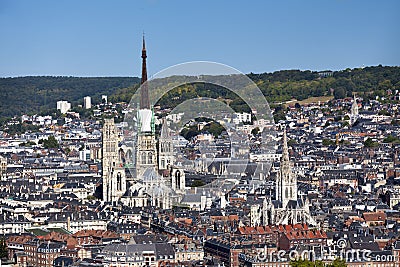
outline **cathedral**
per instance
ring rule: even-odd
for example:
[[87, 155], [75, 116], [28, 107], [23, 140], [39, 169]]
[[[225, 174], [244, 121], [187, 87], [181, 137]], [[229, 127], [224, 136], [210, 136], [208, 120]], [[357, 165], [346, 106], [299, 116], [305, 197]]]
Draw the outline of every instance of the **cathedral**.
[[126, 178], [123, 162], [119, 152], [117, 130], [115, 125], [113, 119], [106, 119], [103, 129], [103, 201], [113, 203], [120, 202], [126, 206], [135, 207], [155, 206], [165, 209], [172, 208], [173, 205], [179, 203], [185, 193], [185, 174], [183, 170], [174, 166], [174, 159], [172, 138], [165, 120], [159, 138], [156, 138], [154, 111], [150, 103], [147, 81], [147, 66], [146, 62], [147, 56], [144, 37], [143, 39], [142, 58], [142, 73], [139, 109], [137, 113], [137, 132], [135, 136], [135, 152], [131, 160], [134, 161], [133, 180], [128, 182]]
[[283, 143], [282, 156], [280, 164], [280, 169], [277, 176], [275, 194], [275, 201], [270, 197], [266, 197], [262, 206], [262, 216], [264, 225], [269, 225], [305, 223], [312, 225], [316, 225], [315, 221], [310, 214], [307, 196], [303, 199], [298, 198], [297, 178], [295, 174], [292, 173], [291, 169], [292, 167], [290, 162], [287, 143], [286, 130], [283, 131]]
[[[171, 133], [165, 119], [163, 120], [160, 135], [156, 136], [154, 110], [150, 102], [147, 81], [147, 68], [146, 61], [147, 57], [144, 37], [143, 39], [142, 58], [142, 75], [139, 108], [136, 115], [137, 131], [134, 135], [134, 152], [124, 154], [128, 159], [121, 156], [117, 129], [113, 119], [106, 119], [103, 128], [103, 145], [102, 150], [103, 154], [102, 167], [103, 189], [103, 201], [113, 205], [120, 204], [131, 207], [143, 207], [150, 206], [168, 209], [180, 204], [186, 193], [185, 182], [185, 171], [175, 165], [175, 158]], [[297, 177], [292, 173], [285, 131], [283, 135], [283, 151], [276, 183], [276, 198], [266, 197], [258, 212], [259, 224], [284, 224], [307, 223], [315, 226], [315, 222], [310, 215], [309, 206], [307, 199], [298, 199]], [[133, 162], [132, 180], [127, 181], [125, 162]]]

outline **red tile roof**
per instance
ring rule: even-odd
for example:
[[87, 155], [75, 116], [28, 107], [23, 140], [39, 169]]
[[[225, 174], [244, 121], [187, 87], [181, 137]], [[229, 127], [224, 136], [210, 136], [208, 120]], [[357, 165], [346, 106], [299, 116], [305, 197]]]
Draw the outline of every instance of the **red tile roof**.
[[320, 239], [327, 239], [327, 236], [325, 232], [321, 230], [305, 230], [301, 231], [297, 231], [287, 232], [283, 234], [290, 240], [301, 240]]
[[377, 221], [385, 221], [387, 217], [385, 213], [381, 211], [377, 212], [364, 212], [363, 214], [363, 218], [364, 218], [366, 222]]

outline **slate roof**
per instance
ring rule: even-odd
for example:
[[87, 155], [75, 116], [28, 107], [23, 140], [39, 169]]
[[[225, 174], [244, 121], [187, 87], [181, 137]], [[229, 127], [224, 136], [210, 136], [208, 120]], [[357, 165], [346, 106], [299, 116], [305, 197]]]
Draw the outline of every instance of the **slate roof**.
[[109, 244], [103, 249], [102, 253], [108, 255], [115, 255], [119, 252], [125, 253], [126, 257], [134, 257], [144, 252], [153, 251], [156, 255], [157, 259], [161, 259], [163, 258], [167, 259], [171, 259], [175, 257], [175, 253], [174, 249], [172, 245], [167, 243], [154, 243], [152, 244]]

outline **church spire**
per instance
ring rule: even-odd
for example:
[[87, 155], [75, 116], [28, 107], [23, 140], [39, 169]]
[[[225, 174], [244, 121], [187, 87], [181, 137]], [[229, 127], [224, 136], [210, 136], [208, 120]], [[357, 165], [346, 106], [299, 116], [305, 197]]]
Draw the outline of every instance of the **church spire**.
[[354, 97], [350, 112], [350, 122], [352, 126], [356, 121], [357, 121], [359, 113], [359, 109], [356, 97], [356, 95], [354, 92]]
[[282, 157], [282, 162], [289, 162], [289, 157], [287, 141], [286, 129], [284, 129], [283, 134], [283, 138], [282, 143], [283, 141]]
[[140, 105], [140, 109], [150, 109], [149, 97], [148, 92], [147, 77], [147, 70], [146, 59], [147, 57], [145, 45], [145, 39], [143, 34], [143, 38], [142, 57], [142, 69], [141, 88], [141, 94]]

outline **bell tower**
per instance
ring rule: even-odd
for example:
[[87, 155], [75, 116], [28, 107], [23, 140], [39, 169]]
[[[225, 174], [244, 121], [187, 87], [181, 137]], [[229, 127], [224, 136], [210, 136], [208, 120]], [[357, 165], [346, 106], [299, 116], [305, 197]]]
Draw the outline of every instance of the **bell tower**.
[[118, 136], [116, 127], [113, 119], [106, 119], [103, 128], [102, 153], [103, 158], [102, 161], [103, 194], [103, 201], [116, 203], [120, 198], [126, 191], [126, 179], [125, 170], [119, 157], [118, 150]]
[[161, 132], [159, 140], [159, 149], [158, 167], [160, 171], [169, 170], [173, 164], [173, 144], [172, 139], [167, 123], [166, 119], [164, 118], [163, 120]]

